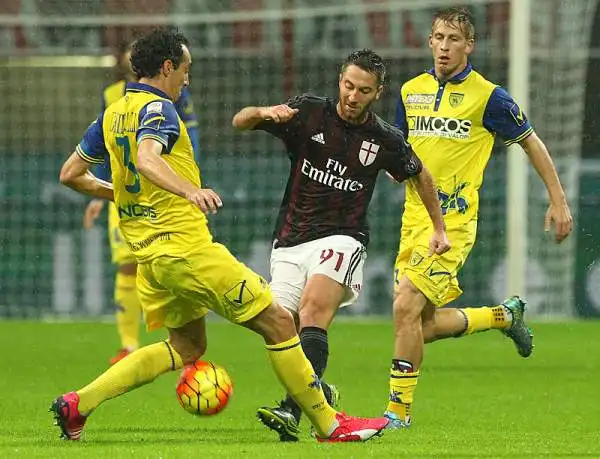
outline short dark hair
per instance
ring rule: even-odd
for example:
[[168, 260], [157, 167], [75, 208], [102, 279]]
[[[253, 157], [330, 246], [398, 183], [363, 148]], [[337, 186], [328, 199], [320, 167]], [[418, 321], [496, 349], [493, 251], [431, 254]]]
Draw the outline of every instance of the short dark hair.
[[161, 28], [153, 31], [137, 40], [133, 43], [131, 57], [131, 65], [134, 73], [138, 79], [145, 77], [150, 78], [154, 77], [158, 75], [163, 64], [167, 60], [171, 60], [177, 69], [183, 60], [183, 52], [182, 45], [188, 45], [188, 40], [184, 35], [175, 30]]
[[458, 26], [465, 36], [467, 40], [471, 40], [475, 39], [475, 29], [474, 18], [470, 11], [465, 7], [451, 7], [440, 10], [434, 15], [432, 23], [432, 31], [438, 19], [439, 20], [445, 23], [457, 22]]
[[355, 65], [364, 70], [376, 76], [378, 85], [383, 85], [385, 81], [386, 68], [382, 58], [375, 52], [369, 49], [364, 49], [355, 51], [348, 55], [341, 67], [341, 73], [344, 73], [349, 65]]

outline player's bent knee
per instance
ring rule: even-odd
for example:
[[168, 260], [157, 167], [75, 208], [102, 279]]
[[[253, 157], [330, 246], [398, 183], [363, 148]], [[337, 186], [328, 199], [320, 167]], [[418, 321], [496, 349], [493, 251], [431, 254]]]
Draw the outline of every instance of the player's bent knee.
[[426, 304], [426, 300], [424, 296], [420, 291], [408, 278], [404, 277], [396, 288], [394, 293], [393, 306], [393, 312], [394, 322], [397, 327], [411, 326], [415, 323], [421, 320], [422, 311]]
[[276, 344], [290, 339], [297, 334], [294, 319], [290, 311], [276, 303], [273, 303], [252, 319], [242, 325], [256, 332], [262, 336], [267, 344]]

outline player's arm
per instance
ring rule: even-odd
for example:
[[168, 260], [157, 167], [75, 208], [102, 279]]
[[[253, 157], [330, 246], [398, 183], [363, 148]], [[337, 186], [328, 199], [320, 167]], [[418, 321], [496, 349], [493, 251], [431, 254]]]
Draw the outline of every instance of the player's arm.
[[450, 249], [450, 244], [447, 237], [438, 194], [433, 178], [430, 173], [424, 166], [419, 157], [415, 154], [410, 145], [406, 143], [402, 135], [398, 133], [393, 139], [393, 143], [386, 148], [386, 151], [390, 151], [394, 154], [385, 157], [387, 174], [395, 181], [399, 183], [408, 178], [414, 185], [428, 213], [433, 225], [434, 231], [430, 241], [429, 256], [435, 254], [442, 254]]
[[151, 182], [157, 186], [171, 193], [184, 198], [188, 200], [198, 207], [204, 212], [209, 212], [216, 213], [217, 209], [223, 206], [220, 198], [212, 189], [202, 189], [198, 188], [188, 181], [177, 174], [161, 156], [164, 146], [162, 143], [152, 138], [143, 138], [138, 146], [137, 167], [140, 173]]
[[104, 143], [104, 138], [102, 130], [103, 114], [102, 112], [99, 117], [89, 126], [84, 134], [82, 139], [70, 157], [66, 160], [61, 169], [59, 178], [61, 183], [79, 192], [100, 198], [114, 200], [112, 185], [106, 181], [100, 179], [94, 176], [90, 171], [90, 167], [95, 164], [104, 164], [108, 157], [108, 153]]
[[97, 178], [89, 171], [90, 163], [81, 158], [78, 152], [74, 152], [64, 163], [60, 172], [60, 182], [65, 185], [81, 193], [103, 199], [114, 200], [112, 184], [103, 181]]
[[155, 185], [171, 193], [184, 198], [188, 200], [205, 212], [215, 213], [222, 203], [218, 195], [212, 189], [201, 189], [177, 174], [163, 157], [163, 154], [168, 155], [180, 136], [179, 118], [172, 103], [165, 101], [152, 101], [141, 109], [139, 116], [139, 125], [136, 135], [138, 146], [136, 165], [139, 173]]
[[527, 118], [509, 94], [502, 87], [496, 87], [491, 95], [485, 110], [483, 120], [484, 126], [491, 131], [499, 133], [505, 140], [506, 145], [519, 143], [527, 153], [531, 162], [546, 186], [550, 199], [550, 204], [545, 218], [544, 227], [547, 232], [554, 221], [556, 230], [555, 238], [559, 243], [567, 237], [572, 230], [572, 217], [563, 189], [548, 151], [543, 143], [535, 133]]
[[264, 121], [271, 121], [278, 124], [287, 122], [293, 118], [299, 110], [297, 108], [293, 108], [286, 104], [281, 104], [279, 105], [263, 107], [249, 106], [242, 109], [233, 117], [232, 122], [233, 127], [239, 130], [248, 130], [253, 129], [260, 123]]
[[417, 175], [410, 178], [414, 185], [428, 213], [433, 225], [434, 232], [430, 241], [429, 256], [435, 254], [442, 254], [449, 250], [451, 246], [446, 234], [445, 225], [441, 210], [441, 204], [439, 200], [438, 193], [432, 176], [427, 169], [423, 166], [421, 172]]
[[549, 231], [553, 221], [556, 229], [555, 236], [557, 242], [561, 242], [571, 233], [573, 225], [573, 221], [570, 209], [562, 186], [551, 157], [545, 145], [535, 132], [533, 132], [519, 143], [528, 155], [530, 161], [545, 185], [549, 194], [550, 204], [545, 217], [545, 231]]

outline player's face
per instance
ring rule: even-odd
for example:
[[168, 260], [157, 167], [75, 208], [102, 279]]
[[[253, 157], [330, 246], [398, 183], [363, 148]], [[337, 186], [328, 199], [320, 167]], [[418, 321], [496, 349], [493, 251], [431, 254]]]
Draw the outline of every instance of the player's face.
[[360, 123], [364, 121], [369, 107], [375, 100], [379, 99], [383, 86], [378, 84], [376, 76], [366, 71], [355, 65], [349, 65], [344, 72], [340, 74], [339, 83], [339, 101], [337, 106], [337, 110], [342, 119], [352, 123]]
[[189, 82], [189, 73], [192, 61], [190, 53], [186, 45], [182, 45], [183, 51], [183, 59], [179, 66], [176, 68], [171, 64], [168, 68], [167, 80], [168, 94], [174, 102], [180, 98], [182, 88], [188, 86]]
[[439, 79], [449, 79], [462, 71], [467, 64], [468, 57], [473, 50], [474, 44], [474, 39], [467, 39], [457, 22], [448, 22], [441, 20], [437, 20], [434, 24], [429, 40], [429, 45], [432, 50], [435, 72]]

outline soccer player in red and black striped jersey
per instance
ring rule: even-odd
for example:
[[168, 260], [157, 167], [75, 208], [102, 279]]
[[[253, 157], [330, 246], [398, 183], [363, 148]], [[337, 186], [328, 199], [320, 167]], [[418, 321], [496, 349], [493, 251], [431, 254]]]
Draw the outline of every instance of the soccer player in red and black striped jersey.
[[[327, 330], [339, 308], [353, 303], [359, 295], [362, 285], [362, 270], [369, 238], [367, 211], [379, 172], [385, 170], [399, 182], [409, 179], [415, 184], [432, 220], [434, 229], [430, 243], [430, 251], [443, 254], [449, 248], [437, 194], [430, 175], [407, 143], [401, 131], [386, 122], [370, 110], [371, 106], [382, 94], [385, 76], [385, 66], [380, 56], [369, 49], [351, 53], [341, 67], [339, 78], [339, 96], [336, 100], [308, 95], [296, 97], [284, 104], [267, 107], [245, 107], [233, 117], [233, 126], [242, 130], [253, 129], [266, 131], [284, 141], [291, 164], [291, 170], [276, 225], [271, 260], [271, 287], [279, 303], [295, 314], [303, 348], [320, 379], [323, 375], [328, 361]], [[289, 395], [278, 407], [258, 409], [258, 415], [265, 425], [278, 432], [282, 441], [297, 441], [300, 410]], [[337, 389], [324, 383], [324, 390], [330, 402], [337, 401]]]

